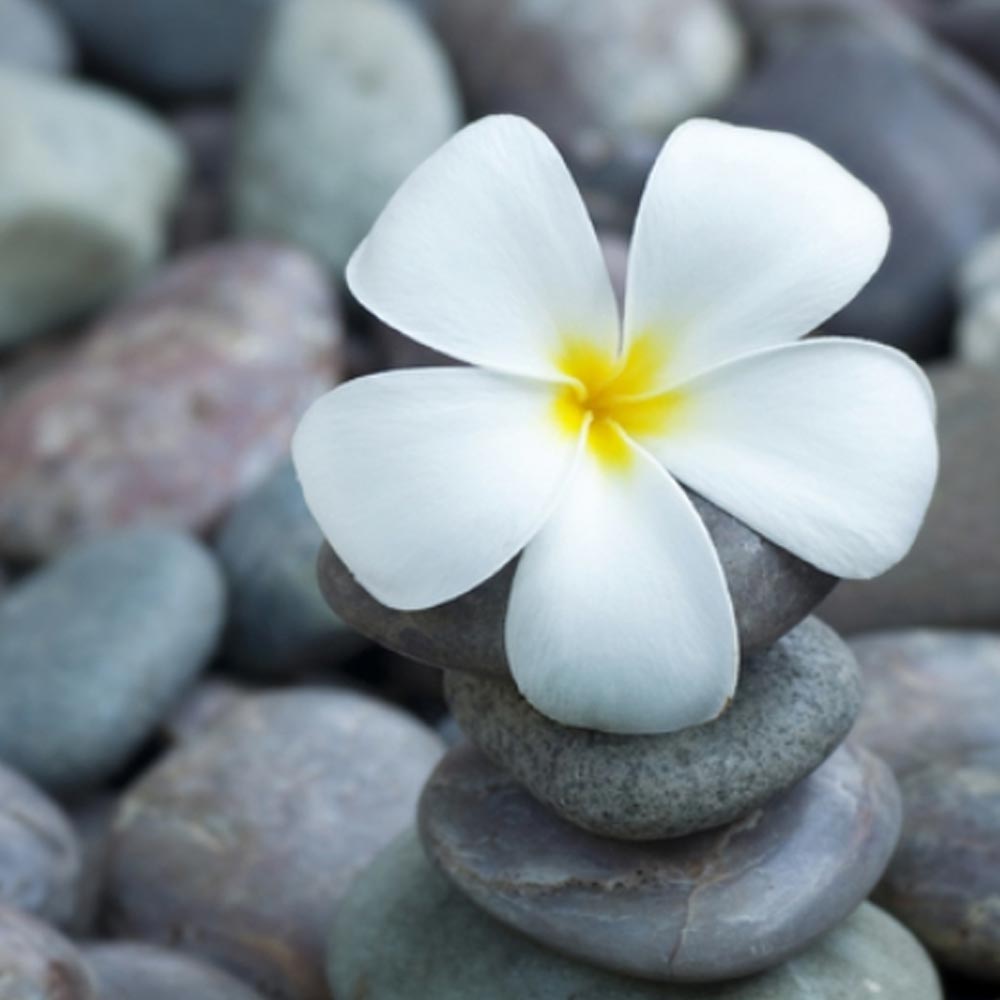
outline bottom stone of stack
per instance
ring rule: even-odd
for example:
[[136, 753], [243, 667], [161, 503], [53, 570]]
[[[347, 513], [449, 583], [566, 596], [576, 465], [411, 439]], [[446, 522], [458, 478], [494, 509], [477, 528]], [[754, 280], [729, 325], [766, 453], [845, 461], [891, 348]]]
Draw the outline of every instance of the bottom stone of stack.
[[843, 922], [793, 958], [766, 973], [734, 982], [707, 985], [661, 984], [620, 976], [553, 953], [492, 919], [463, 896], [427, 861], [415, 832], [409, 830], [392, 843], [354, 883], [342, 905], [330, 945], [328, 967], [332, 995], [349, 1000], [672, 1000], [855, 1000], [869, 996], [884, 1000], [941, 1000], [941, 991], [933, 966], [916, 940], [889, 916], [870, 904], [862, 904]]

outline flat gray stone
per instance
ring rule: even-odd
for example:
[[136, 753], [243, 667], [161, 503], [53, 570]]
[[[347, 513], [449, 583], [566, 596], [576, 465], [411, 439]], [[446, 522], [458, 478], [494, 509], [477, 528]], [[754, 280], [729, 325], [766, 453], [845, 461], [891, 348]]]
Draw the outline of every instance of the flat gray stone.
[[136, 752], [213, 654], [225, 613], [222, 578], [211, 556], [191, 538], [171, 531], [149, 528], [117, 533], [76, 548], [12, 588], [0, 603], [0, 758], [47, 788], [77, 791], [108, 778]]
[[115, 935], [174, 947], [209, 960], [242, 979], [271, 1000], [329, 1000], [324, 984], [323, 961], [326, 934], [349, 882], [398, 832], [411, 824], [420, 789], [442, 752], [441, 742], [430, 730], [400, 711], [363, 696], [324, 689], [300, 688], [246, 699], [194, 739], [175, 748], [123, 797], [113, 828], [108, 870], [109, 930]]
[[653, 983], [619, 976], [553, 953], [501, 925], [463, 897], [425, 858], [415, 834], [408, 831], [387, 848], [353, 884], [335, 924], [329, 954], [330, 983], [335, 996], [347, 1000], [546, 1000], [860, 1000], [942, 1000], [935, 970], [921, 946], [906, 930], [878, 908], [863, 903], [852, 915], [801, 953], [764, 974], [730, 983], [689, 985]]
[[[361, 587], [329, 545], [324, 545], [319, 562], [319, 585], [332, 609], [347, 623], [380, 644], [409, 657], [440, 668], [509, 678], [510, 674], [504, 646], [504, 623], [516, 560], [474, 590], [450, 602], [425, 610], [405, 613], [382, 606]], [[691, 496], [718, 551], [731, 593], [744, 656], [765, 649], [798, 623], [834, 588], [836, 580], [773, 544], [700, 497]]]
[[20, 911], [0, 906], [0, 996], [5, 1000], [100, 1000], [92, 974], [73, 945], [61, 935], [44, 924]]
[[542, 945], [604, 969], [659, 981], [706, 982], [730, 980], [774, 967], [835, 926], [864, 900], [887, 866], [899, 834], [900, 804], [895, 779], [883, 763], [860, 748], [841, 747], [819, 770], [784, 795], [726, 828], [666, 841], [634, 843], [599, 838], [557, 818], [471, 746], [449, 750], [420, 797], [419, 830], [428, 855], [469, 898], [493, 916]]
[[72, 42], [63, 24], [51, 8], [40, 0], [0, 0], [0, 64], [11, 65], [41, 73], [57, 74], [66, 73], [72, 68], [75, 58]]
[[904, 825], [899, 847], [879, 889], [879, 900], [917, 935], [943, 963], [977, 978], [1000, 984], [1000, 764], [1000, 747], [968, 751], [913, 772], [901, 781], [904, 804]]
[[733, 704], [718, 720], [675, 733], [645, 736], [621, 736], [562, 726], [536, 712], [509, 681], [448, 672], [445, 691], [454, 716], [465, 734], [489, 757], [563, 818], [596, 834], [622, 839], [647, 840], [678, 836], [726, 824], [759, 807], [818, 767], [848, 734], [862, 704], [858, 668], [851, 653], [835, 633], [816, 619], [808, 619], [767, 651], [745, 661]]
[[850, 644], [861, 666], [864, 692], [863, 706], [852, 736], [888, 762], [899, 777], [915, 768], [967, 750], [1000, 745], [1000, 634], [946, 630], [915, 629], [866, 634], [853, 639]]

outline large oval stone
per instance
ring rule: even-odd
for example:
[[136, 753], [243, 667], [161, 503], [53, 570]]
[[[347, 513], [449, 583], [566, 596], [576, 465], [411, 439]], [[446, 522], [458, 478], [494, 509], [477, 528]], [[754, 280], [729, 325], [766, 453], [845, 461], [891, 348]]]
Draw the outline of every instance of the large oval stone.
[[[516, 560], [477, 588], [452, 601], [427, 610], [403, 612], [384, 607], [360, 586], [330, 546], [324, 545], [319, 560], [320, 587], [331, 607], [348, 623], [383, 646], [436, 667], [497, 676], [510, 676], [504, 644], [504, 624]], [[700, 497], [691, 496], [718, 550], [732, 597], [744, 655], [766, 648], [803, 619], [834, 588], [836, 580], [786, 552]]]
[[285, 457], [293, 429], [306, 406], [337, 380], [340, 329], [323, 275], [311, 260], [293, 249], [258, 243], [222, 245], [182, 259], [85, 335], [80, 347], [59, 369], [31, 383], [0, 408], [0, 553], [23, 559], [46, 557], [76, 539], [141, 521], [163, 523], [200, 531], [211, 526], [235, 500], [258, 484]]
[[100, 1000], [91, 973], [74, 947], [64, 937], [40, 922], [17, 910], [0, 907], [0, 996], [5, 1000]]
[[562, 726], [538, 713], [507, 680], [448, 673], [445, 691], [456, 720], [469, 738], [540, 800], [570, 822], [606, 837], [646, 840], [678, 836], [728, 823], [759, 807], [818, 767], [845, 737], [857, 716], [861, 701], [858, 671], [852, 654], [831, 629], [812, 618], [781, 639], [771, 649], [744, 662], [734, 702], [722, 716], [711, 723], [664, 735], [621, 736]]
[[879, 891], [879, 899], [901, 920], [908, 925], [943, 962], [972, 976], [1000, 983], [1000, 747], [972, 751], [930, 765], [907, 776], [901, 784], [904, 802], [904, 828], [898, 849]]
[[427, 853], [468, 897], [498, 919], [545, 946], [608, 970], [663, 981], [722, 981], [774, 967], [835, 926], [867, 897], [890, 859], [899, 832], [900, 806], [895, 780], [884, 763], [860, 748], [842, 748], [811, 776], [782, 797], [725, 828], [667, 841], [632, 843], [596, 837], [556, 817], [471, 746], [451, 749], [420, 797], [419, 828]]
[[919, 943], [887, 914], [864, 903], [850, 917], [807, 949], [766, 973], [729, 983], [688, 985], [656, 983], [620, 976], [551, 952], [503, 926], [467, 900], [426, 860], [416, 836], [408, 831], [387, 848], [353, 885], [341, 909], [332, 937], [329, 964], [330, 981], [335, 997], [351, 1000], [571, 1000], [863, 1000], [942, 1000], [935, 970]]
[[172, 751], [123, 798], [113, 829], [108, 874], [109, 924], [115, 935], [171, 945], [216, 962], [273, 1000], [328, 1000], [322, 972], [326, 933], [348, 883], [397, 832], [411, 825], [420, 788], [442, 753], [440, 740], [412, 717], [366, 697], [329, 690], [301, 688], [249, 699], [226, 713], [198, 737]]

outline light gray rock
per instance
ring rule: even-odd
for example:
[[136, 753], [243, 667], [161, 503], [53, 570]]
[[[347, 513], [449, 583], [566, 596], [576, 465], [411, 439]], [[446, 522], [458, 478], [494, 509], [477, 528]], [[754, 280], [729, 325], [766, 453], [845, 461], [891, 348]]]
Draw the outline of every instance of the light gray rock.
[[0, 347], [80, 317], [132, 283], [160, 257], [167, 215], [178, 195], [185, 161], [178, 142], [153, 116], [128, 100], [99, 88], [0, 66], [0, 277]]
[[109, 926], [114, 935], [174, 946], [213, 961], [274, 1000], [328, 1000], [323, 977], [324, 939], [349, 882], [390, 839], [412, 822], [419, 790], [442, 753], [441, 741], [417, 721], [388, 706], [355, 694], [299, 687], [293, 691], [259, 696], [228, 712], [198, 738], [178, 747], [142, 778], [123, 799], [113, 830], [109, 870]]
[[962, 266], [958, 281], [960, 311], [955, 332], [957, 357], [963, 362], [1000, 369], [1000, 233], [995, 233], [978, 245]]
[[469, 902], [425, 859], [416, 836], [408, 831], [387, 848], [353, 884], [334, 927], [329, 954], [330, 981], [335, 997], [351, 1000], [572, 1000], [863, 1000], [942, 1000], [935, 969], [915, 939], [883, 911], [864, 903], [851, 916], [800, 954], [764, 974], [726, 984], [692, 985], [652, 983], [615, 975], [546, 950], [495, 921]]
[[13, 66], [42, 73], [55, 74], [67, 73], [72, 67], [75, 59], [72, 42], [62, 23], [49, 6], [39, 0], [0, 0], [0, 64]]
[[622, 839], [649, 840], [677, 836], [727, 824], [757, 808], [816, 769], [849, 733], [862, 702], [857, 666], [849, 650], [830, 628], [811, 618], [783, 638], [770, 650], [745, 661], [733, 705], [716, 721], [674, 733], [645, 736], [621, 736], [562, 726], [539, 714], [508, 681], [450, 672], [446, 678], [446, 696], [461, 729], [483, 752], [564, 819], [600, 835]]
[[837, 925], [865, 899], [889, 863], [899, 833], [900, 804], [895, 779], [883, 763], [860, 748], [841, 748], [809, 778], [762, 809], [755, 810], [728, 827], [669, 841], [632, 843], [596, 837], [555, 817], [470, 745], [451, 749], [421, 794], [419, 828], [427, 854], [469, 898], [493, 916], [542, 945], [609, 971], [667, 982], [716, 982], [753, 974], [779, 964]]
[[220, 573], [208, 553], [187, 536], [158, 529], [136, 529], [80, 546], [12, 588], [0, 603], [0, 757], [47, 788], [72, 791], [110, 777], [136, 751], [213, 653], [222, 624], [224, 592]]
[[16, 910], [0, 907], [0, 995], [5, 1000], [99, 1000], [93, 976], [74, 947], [61, 935], [28, 915]]
[[288, 0], [279, 7], [243, 99], [232, 191], [235, 226], [242, 233], [283, 239], [309, 249], [337, 275], [392, 194], [412, 170], [448, 138], [460, 123], [459, 101], [444, 54], [414, 11], [386, 0]]

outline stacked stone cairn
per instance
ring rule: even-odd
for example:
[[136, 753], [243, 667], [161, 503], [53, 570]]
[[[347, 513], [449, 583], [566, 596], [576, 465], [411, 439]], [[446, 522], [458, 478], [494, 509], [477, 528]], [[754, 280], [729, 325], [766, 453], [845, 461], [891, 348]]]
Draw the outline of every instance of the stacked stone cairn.
[[743, 652], [739, 685], [729, 710], [712, 722], [669, 735], [621, 736], [561, 726], [536, 712], [519, 694], [510, 676], [502, 637], [513, 564], [467, 595], [438, 608], [412, 613], [389, 611], [364, 592], [329, 547], [320, 555], [320, 586], [340, 617], [390, 648], [444, 670], [447, 701], [465, 738], [448, 752], [424, 788], [416, 828], [398, 839], [356, 880], [340, 912], [330, 945], [329, 976], [334, 996], [370, 1000], [598, 1000], [940, 1000], [937, 975], [919, 943], [888, 915], [865, 901], [892, 858], [901, 827], [900, 795], [892, 773], [882, 761], [848, 738], [862, 702], [858, 665], [836, 632], [808, 614], [837, 583], [694, 496], [720, 554], [734, 604]]

